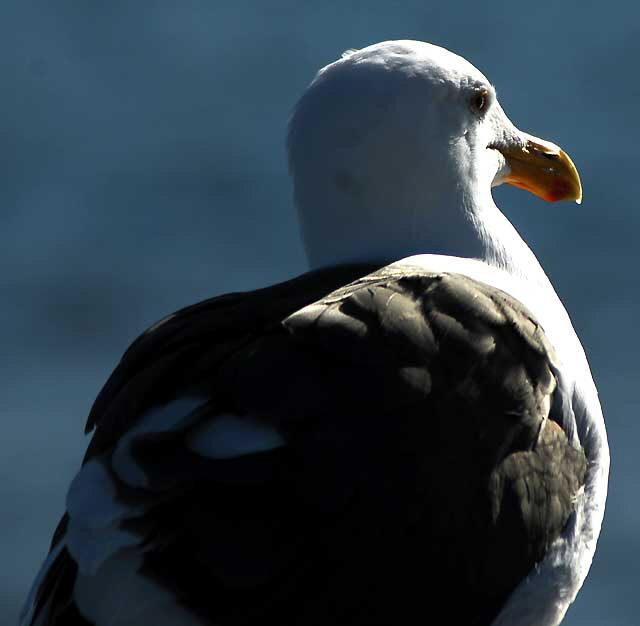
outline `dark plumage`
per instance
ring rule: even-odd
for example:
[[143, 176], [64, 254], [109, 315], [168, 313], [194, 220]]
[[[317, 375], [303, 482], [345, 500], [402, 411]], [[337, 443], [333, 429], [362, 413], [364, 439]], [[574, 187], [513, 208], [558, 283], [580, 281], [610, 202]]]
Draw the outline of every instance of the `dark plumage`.
[[[554, 371], [554, 352], [533, 316], [509, 295], [460, 275], [382, 269], [367, 275], [374, 267], [348, 266], [314, 272], [260, 291], [222, 296], [188, 307], [152, 327], [130, 347], [95, 402], [87, 427], [96, 428], [84, 462], [98, 460], [107, 470], [123, 506], [144, 505], [118, 523], [138, 535], [143, 572], [207, 624], [351, 625], [451, 623], [450, 606], [456, 604], [456, 624], [490, 625], [509, 594], [539, 560], [567, 522], [587, 468], [584, 453], [570, 445], [555, 407], [563, 406]], [[189, 432], [226, 414], [251, 416], [278, 430], [286, 444], [265, 451], [229, 459], [206, 458], [184, 445]], [[129, 486], [112, 466], [114, 446], [145, 412], [176, 397], [196, 393], [209, 399], [169, 431], [141, 434], [131, 442], [132, 457], [148, 478], [145, 488]], [[90, 623], [80, 616], [71, 596], [78, 567], [65, 549], [39, 592], [40, 620], [47, 626], [83, 626]]]

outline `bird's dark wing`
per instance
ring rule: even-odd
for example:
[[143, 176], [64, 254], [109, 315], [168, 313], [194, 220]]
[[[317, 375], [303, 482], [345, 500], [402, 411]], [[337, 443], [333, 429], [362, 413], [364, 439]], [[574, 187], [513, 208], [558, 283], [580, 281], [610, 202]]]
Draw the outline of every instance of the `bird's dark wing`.
[[[123, 601], [143, 623], [165, 624], [153, 615], [175, 616], [170, 623], [226, 625], [277, 623], [284, 626], [430, 624], [489, 625], [513, 589], [538, 562], [566, 524], [586, 470], [585, 453], [571, 446], [565, 433], [551, 345], [528, 311], [507, 294], [457, 274], [396, 273], [387, 267], [367, 277], [363, 267], [327, 269], [257, 292], [225, 296], [185, 309], [153, 327], [133, 344], [97, 399], [88, 423], [95, 431], [82, 468], [69, 491], [68, 507], [34, 597], [31, 623], [47, 626], [99, 625], [139, 622], [113, 619], [113, 598], [124, 616]], [[149, 585], [158, 595], [148, 599]]]

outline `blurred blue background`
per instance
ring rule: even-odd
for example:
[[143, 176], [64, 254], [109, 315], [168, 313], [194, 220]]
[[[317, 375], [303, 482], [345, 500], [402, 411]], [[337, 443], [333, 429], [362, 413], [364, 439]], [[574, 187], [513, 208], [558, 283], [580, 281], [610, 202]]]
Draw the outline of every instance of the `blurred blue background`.
[[83, 425], [92, 400], [127, 344], [149, 324], [176, 308], [220, 292], [258, 287], [306, 270], [291, 203], [283, 140], [289, 110], [316, 71], [346, 49], [392, 38], [417, 38], [444, 45], [468, 58], [495, 82], [504, 108], [518, 127], [561, 144], [574, 158], [584, 180], [584, 204], [549, 205], [513, 188], [496, 190], [497, 201], [535, 249], [566, 304], [588, 352], [607, 418], [613, 459], [607, 515], [593, 569], [565, 624], [576, 626], [640, 624], [640, 558], [637, 443], [640, 439], [638, 412], [638, 297], [639, 157], [638, 4], [630, 2], [447, 2], [372, 0], [366, 2], [278, 0], [102, 2], [3, 0], [0, 6], [0, 229], [2, 453], [0, 457], [0, 623], [12, 625], [63, 508], [65, 491], [84, 451]]

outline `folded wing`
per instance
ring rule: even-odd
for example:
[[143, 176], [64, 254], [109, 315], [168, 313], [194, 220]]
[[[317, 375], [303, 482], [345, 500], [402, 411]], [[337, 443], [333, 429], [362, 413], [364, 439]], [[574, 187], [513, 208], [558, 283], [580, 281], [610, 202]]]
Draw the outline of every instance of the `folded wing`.
[[556, 379], [553, 350], [540, 327], [525, 308], [507, 294], [458, 274], [402, 273], [385, 268], [359, 279], [373, 268], [345, 267], [316, 272], [258, 292], [225, 296], [190, 307], [156, 325], [133, 344], [97, 399], [88, 424], [95, 429], [84, 464], [70, 487], [66, 513], [25, 611], [24, 625], [216, 624], [351, 625], [449, 623], [452, 610], [458, 623], [489, 625], [513, 590], [555, 542], [572, 514], [574, 499], [584, 481], [586, 457], [568, 438], [567, 399]]

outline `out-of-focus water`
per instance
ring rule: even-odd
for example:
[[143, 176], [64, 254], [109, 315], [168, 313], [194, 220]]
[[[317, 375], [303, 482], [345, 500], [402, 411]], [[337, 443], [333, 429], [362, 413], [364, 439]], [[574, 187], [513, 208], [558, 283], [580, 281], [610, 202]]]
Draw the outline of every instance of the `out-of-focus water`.
[[558, 288], [588, 351], [607, 417], [613, 459], [607, 515], [593, 569], [565, 624], [576, 626], [640, 624], [640, 559], [637, 444], [640, 434], [637, 412], [639, 335], [638, 263], [638, 115], [638, 4], [614, 0], [605, 3], [403, 2], [198, 1], [96, 2], [5, 0], [0, 6], [0, 322], [2, 401], [0, 623], [12, 624], [44, 553], [86, 443], [82, 433], [86, 413], [99, 387], [130, 340], [153, 321], [176, 308], [219, 292], [257, 287], [303, 272], [305, 268], [292, 207], [283, 146], [284, 129], [290, 108], [318, 67], [332, 61], [342, 50], [392, 38], [416, 38], [444, 45], [470, 59], [494, 81], [504, 108], [519, 127], [561, 144], [575, 158], [584, 182], [584, 205], [548, 205], [514, 189], [496, 190], [498, 202], [534, 248]]

